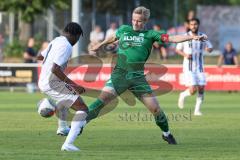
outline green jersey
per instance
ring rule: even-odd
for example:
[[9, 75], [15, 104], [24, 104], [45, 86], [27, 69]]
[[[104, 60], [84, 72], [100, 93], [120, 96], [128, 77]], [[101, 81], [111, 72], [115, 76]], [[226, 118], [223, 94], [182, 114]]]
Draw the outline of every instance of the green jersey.
[[158, 32], [153, 30], [149, 30], [135, 31], [133, 30], [132, 26], [126, 25], [122, 25], [118, 30], [116, 33], [116, 36], [119, 41], [118, 58], [116, 67], [124, 69], [130, 71], [142, 70], [144, 69], [144, 65], [148, 58], [151, 52], [151, 49], [154, 42], [158, 42], [158, 43], [162, 44], [167, 41], [168, 41], [168, 35], [164, 32]]

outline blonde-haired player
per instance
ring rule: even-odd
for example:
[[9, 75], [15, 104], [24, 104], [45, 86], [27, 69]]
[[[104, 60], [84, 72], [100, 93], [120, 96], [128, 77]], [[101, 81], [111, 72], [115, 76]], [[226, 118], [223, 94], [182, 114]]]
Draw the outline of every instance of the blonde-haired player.
[[205, 38], [200, 36], [184, 35], [169, 36], [163, 32], [159, 32], [152, 30], [146, 30], [145, 26], [148, 21], [150, 17], [150, 10], [146, 8], [141, 6], [134, 9], [132, 15], [132, 25], [123, 25], [117, 30], [116, 34], [108, 38], [99, 44], [93, 47], [92, 50], [96, 51], [103, 45], [119, 41], [119, 45], [117, 61], [116, 65], [111, 75], [111, 79], [106, 83], [106, 85], [96, 101], [89, 106], [89, 113], [87, 119], [89, 121], [97, 117], [104, 106], [127, 90], [133, 93], [149, 110], [154, 116], [156, 124], [163, 131], [162, 138], [170, 144], [177, 144], [176, 140], [170, 132], [167, 118], [163, 110], [160, 106], [150, 86], [145, 78], [144, 71], [144, 65], [149, 57], [152, 46], [154, 42], [163, 43], [173, 42], [176, 43], [190, 40], [195, 39], [200, 39]]

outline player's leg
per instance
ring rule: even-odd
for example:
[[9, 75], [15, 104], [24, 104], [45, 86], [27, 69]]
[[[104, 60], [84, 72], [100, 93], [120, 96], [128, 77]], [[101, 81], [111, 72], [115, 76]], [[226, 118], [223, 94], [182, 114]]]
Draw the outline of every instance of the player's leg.
[[[106, 82], [105, 86], [102, 91], [100, 95], [96, 101], [92, 103], [89, 107], [89, 113], [87, 118], [87, 122], [88, 122], [95, 118], [99, 116], [107, 113], [113, 110], [116, 106], [118, 102], [116, 101], [110, 104], [109, 103], [110, 102], [116, 98], [116, 97], [128, 89], [128, 83], [125, 78], [125, 75], [120, 73], [116, 70], [115, 69], [111, 75], [111, 79]], [[109, 104], [108, 106], [105, 105]], [[107, 108], [109, 109], [106, 109]]]
[[170, 132], [167, 118], [163, 110], [161, 109], [159, 104], [155, 96], [151, 93], [147, 94], [142, 95], [140, 99], [143, 103], [149, 110], [153, 115], [155, 119], [157, 126], [159, 126], [163, 133], [162, 138], [170, 144], [177, 144], [175, 139], [171, 133]]
[[198, 82], [197, 80], [198, 86], [198, 94], [196, 99], [196, 103], [194, 113], [194, 115], [199, 116], [203, 115], [202, 114], [200, 111], [200, 109], [204, 99], [204, 89], [206, 84], [206, 80], [204, 72], [201, 72], [197, 74], [197, 76]]
[[166, 116], [163, 110], [161, 109], [159, 104], [151, 88], [144, 77], [139, 77], [141, 78], [136, 78], [133, 82], [132, 87], [128, 89], [144, 104], [153, 115], [155, 119], [156, 125], [159, 126], [163, 133], [162, 138], [170, 144], [176, 144], [176, 140], [175, 139], [172, 135], [169, 130], [168, 121]]
[[43, 99], [39, 101], [38, 106], [38, 112], [40, 112], [40, 116], [41, 115], [44, 117], [48, 115], [51, 110], [45, 110], [39, 111], [39, 109], [42, 108], [48, 108], [50, 105], [54, 107], [55, 109], [55, 114], [58, 119], [58, 124], [57, 135], [59, 135], [66, 136], [68, 133], [70, 129], [67, 123], [67, 112], [65, 107], [63, 106], [58, 105], [55, 101], [48, 96], [48, 98], [43, 98]]
[[85, 125], [86, 124], [86, 120], [88, 109], [86, 105], [81, 98], [82, 97], [78, 97], [73, 104], [69, 107], [76, 111], [71, 123], [71, 128], [67, 137], [63, 145], [62, 146], [61, 150], [70, 151], [78, 151], [79, 149], [73, 145], [74, 142], [81, 130]]
[[196, 78], [195, 74], [188, 72], [189, 73], [184, 73], [185, 79], [184, 77], [185, 81], [185, 84], [188, 88], [182, 92], [180, 93], [178, 101], [178, 107], [181, 109], [185, 108], [184, 107], [185, 98], [187, 97], [195, 94], [197, 90], [197, 85], [196, 87], [197, 81], [196, 83]]
[[202, 114], [200, 110], [202, 104], [204, 99], [204, 86], [198, 86], [198, 94], [196, 100], [195, 108], [194, 113], [194, 115], [199, 116], [203, 115]]
[[67, 122], [68, 110], [69, 109], [64, 106], [58, 105], [57, 104], [56, 115], [58, 119], [58, 128], [56, 134], [59, 135], [63, 136], [67, 136], [70, 130], [70, 128]]
[[[64, 89], [64, 83], [62, 82], [56, 81], [55, 83], [57, 87], [56, 88], [52, 87], [53, 88], [47, 91], [43, 92], [51, 101], [56, 107], [55, 114], [58, 120], [58, 124], [57, 135], [66, 136], [70, 130], [70, 129], [67, 122], [68, 111], [68, 107], [64, 106], [65, 98], [65, 92], [66, 88]], [[61, 86], [61, 88], [59, 87], [57, 86]], [[62, 91], [63, 89], [63, 92], [60, 91]]]
[[105, 114], [113, 110], [116, 106], [117, 102], [116, 103], [112, 103], [110, 107], [108, 107], [108, 110], [104, 110], [104, 107], [117, 97], [117, 95], [113, 87], [107, 86], [105, 86], [96, 101], [93, 102], [89, 107], [89, 112], [87, 118], [86, 117], [87, 122], [91, 121], [91, 120], [96, 118], [101, 115]]
[[[71, 128], [61, 149], [61, 150], [72, 151], [78, 151], [79, 149], [73, 145], [73, 143], [77, 136], [81, 130], [81, 129], [86, 123], [86, 118], [88, 109], [86, 105], [81, 98], [75, 91], [72, 87], [68, 85], [61, 81], [52, 81], [51, 84], [51, 90], [49, 90], [46, 94], [56, 101], [57, 106], [59, 107], [61, 106], [64, 108], [57, 108], [60, 112], [58, 113], [66, 112], [71, 108], [76, 111], [71, 123]], [[67, 115], [60, 115], [59, 119], [63, 118], [61, 117]], [[63, 121], [67, 120], [65, 118], [67, 117], [64, 117]]]

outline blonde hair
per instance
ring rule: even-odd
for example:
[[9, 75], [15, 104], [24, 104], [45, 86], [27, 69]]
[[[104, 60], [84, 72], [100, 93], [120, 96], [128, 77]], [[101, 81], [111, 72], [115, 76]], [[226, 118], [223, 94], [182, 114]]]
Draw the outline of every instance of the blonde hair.
[[140, 7], [135, 8], [133, 12], [133, 13], [138, 14], [139, 14], [143, 15], [144, 19], [144, 20], [148, 20], [150, 17], [150, 10], [142, 6], [138, 6]]

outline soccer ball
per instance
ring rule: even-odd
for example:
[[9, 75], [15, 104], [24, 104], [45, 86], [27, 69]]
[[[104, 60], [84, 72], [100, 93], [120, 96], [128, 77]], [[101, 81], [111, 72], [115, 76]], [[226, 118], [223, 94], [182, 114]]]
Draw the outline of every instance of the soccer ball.
[[43, 98], [45, 99], [40, 100], [38, 104], [37, 103], [38, 112], [42, 117], [47, 118], [48, 118], [54, 115], [56, 109], [56, 105], [51, 100], [47, 98]]

